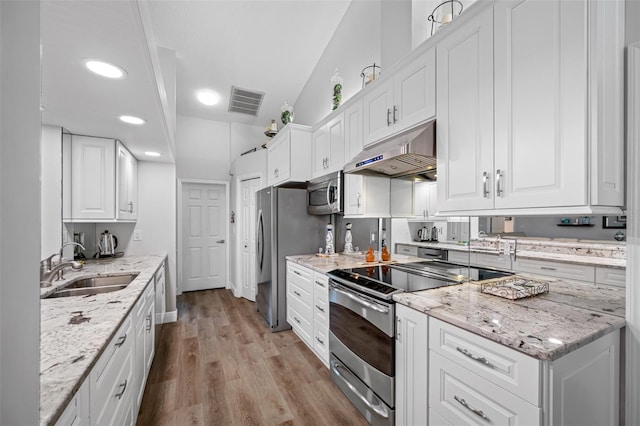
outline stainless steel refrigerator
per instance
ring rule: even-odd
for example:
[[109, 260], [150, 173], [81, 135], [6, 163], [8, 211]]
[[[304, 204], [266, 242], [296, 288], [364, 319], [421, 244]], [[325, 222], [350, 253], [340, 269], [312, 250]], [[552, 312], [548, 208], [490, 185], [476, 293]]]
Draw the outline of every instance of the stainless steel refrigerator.
[[286, 320], [286, 256], [317, 253], [319, 247], [324, 247], [326, 226], [329, 221], [329, 216], [308, 215], [306, 208], [306, 189], [269, 187], [258, 191], [256, 195], [257, 221], [256, 279], [257, 283], [256, 308], [273, 332], [291, 329]]

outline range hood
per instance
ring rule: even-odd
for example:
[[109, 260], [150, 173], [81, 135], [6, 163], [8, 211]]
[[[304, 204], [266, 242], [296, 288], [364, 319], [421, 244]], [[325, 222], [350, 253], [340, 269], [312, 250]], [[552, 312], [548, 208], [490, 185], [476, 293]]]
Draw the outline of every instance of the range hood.
[[400, 177], [421, 174], [433, 174], [436, 169], [435, 119], [394, 135], [372, 146], [368, 147], [354, 158], [351, 162], [347, 163], [344, 168], [344, 173], [375, 175], [384, 175], [388, 177]]

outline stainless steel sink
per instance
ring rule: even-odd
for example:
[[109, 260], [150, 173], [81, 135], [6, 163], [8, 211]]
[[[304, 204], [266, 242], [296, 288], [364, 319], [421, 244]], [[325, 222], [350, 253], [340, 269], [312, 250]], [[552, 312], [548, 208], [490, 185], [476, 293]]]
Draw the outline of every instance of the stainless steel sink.
[[138, 275], [137, 273], [135, 274], [130, 274], [113, 276], [86, 278], [77, 280], [47, 296], [46, 298], [53, 298], [100, 294], [101, 293], [106, 293], [120, 290], [128, 286]]

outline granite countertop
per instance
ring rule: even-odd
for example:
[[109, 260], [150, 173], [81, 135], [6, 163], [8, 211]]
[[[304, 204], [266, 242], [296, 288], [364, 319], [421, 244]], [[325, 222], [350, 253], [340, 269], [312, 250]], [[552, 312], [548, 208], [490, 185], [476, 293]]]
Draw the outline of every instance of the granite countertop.
[[[625, 308], [625, 288], [591, 286], [566, 280], [543, 278], [551, 284], [549, 293], [530, 298], [513, 301], [480, 292], [480, 286], [473, 282], [430, 290], [394, 295], [394, 300], [412, 308], [541, 360], [554, 360], [610, 332], [625, 326], [624, 312]], [[541, 278], [530, 275], [519, 274], [533, 278]]]
[[[355, 253], [353, 254], [340, 254], [336, 256], [324, 257], [313, 254], [309, 255], [286, 256], [286, 259], [293, 262], [321, 273], [326, 273], [335, 269], [347, 269], [365, 266], [373, 266], [382, 264], [405, 263], [423, 261], [423, 259], [417, 257], [397, 254], [392, 254], [390, 262], [366, 262], [364, 253]], [[376, 260], [380, 259], [379, 253], [375, 252]]]
[[[626, 245], [615, 242], [604, 242], [600, 243], [588, 242], [575, 242], [519, 238], [516, 259], [526, 259], [604, 267], [621, 268], [626, 268]], [[414, 241], [406, 243], [396, 243], [421, 247], [437, 248], [467, 252], [493, 254], [498, 255], [498, 249], [492, 246], [497, 241], [494, 237], [480, 240], [474, 240], [468, 245], [451, 242], [428, 242]]]
[[133, 272], [139, 274], [126, 288], [114, 292], [87, 296], [41, 299], [40, 374], [40, 424], [54, 424], [72, 398], [80, 387], [108, 343], [147, 286], [166, 256], [126, 256], [121, 258], [88, 262], [78, 271], [65, 271], [65, 280], [54, 283], [53, 287], [42, 289], [40, 297], [44, 297], [70, 281], [82, 277], [120, 275]]

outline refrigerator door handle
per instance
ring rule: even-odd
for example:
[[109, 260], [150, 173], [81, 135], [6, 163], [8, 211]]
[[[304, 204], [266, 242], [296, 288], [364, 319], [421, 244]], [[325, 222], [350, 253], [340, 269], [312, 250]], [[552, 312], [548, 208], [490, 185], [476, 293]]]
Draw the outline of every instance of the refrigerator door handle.
[[259, 257], [259, 267], [261, 272], [263, 268], [264, 256], [264, 234], [263, 215], [262, 208], [258, 212], [258, 219], [257, 228], [258, 234], [256, 240], [257, 247], [256, 250]]

